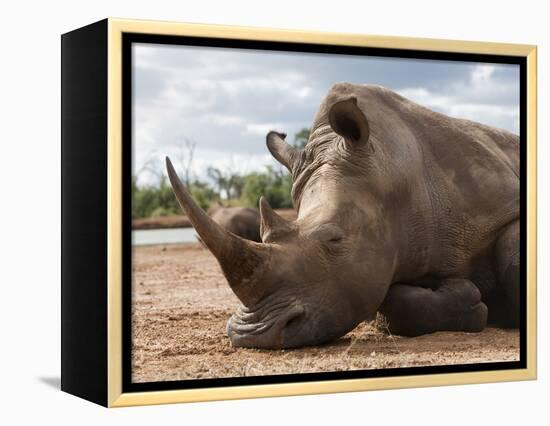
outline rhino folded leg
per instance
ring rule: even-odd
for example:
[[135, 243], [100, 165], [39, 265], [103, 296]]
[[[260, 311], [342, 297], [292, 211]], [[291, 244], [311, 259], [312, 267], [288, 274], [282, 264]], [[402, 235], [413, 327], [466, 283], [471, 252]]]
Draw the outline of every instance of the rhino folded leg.
[[514, 222], [504, 230], [499, 238], [495, 247], [495, 255], [497, 267], [497, 284], [491, 301], [489, 305], [490, 309], [490, 321], [501, 327], [517, 328], [519, 326], [521, 313], [520, 302], [520, 286], [521, 282], [520, 271], [520, 260], [519, 251], [520, 247], [519, 228], [519, 222]]
[[390, 333], [407, 336], [415, 336], [440, 331], [454, 331], [477, 332], [483, 330], [487, 324], [488, 308], [481, 300], [481, 294], [478, 289], [471, 281], [464, 279], [445, 279], [435, 290], [418, 286], [399, 283], [393, 284], [390, 288], [380, 310], [386, 317]]

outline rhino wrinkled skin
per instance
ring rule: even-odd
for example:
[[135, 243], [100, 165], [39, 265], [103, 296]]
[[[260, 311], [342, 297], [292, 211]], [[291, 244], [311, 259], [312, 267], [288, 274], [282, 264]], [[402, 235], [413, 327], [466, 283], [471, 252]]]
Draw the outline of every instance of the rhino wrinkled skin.
[[313, 122], [308, 143], [301, 151], [284, 142], [285, 134], [271, 131], [267, 136], [267, 146], [272, 155], [289, 170], [293, 177], [292, 198], [299, 217], [293, 222], [285, 221], [271, 209], [264, 198], [260, 202], [262, 243], [244, 240], [218, 226], [194, 203], [167, 160], [168, 173], [179, 202], [205, 243], [217, 259], [230, 286], [242, 304], [228, 322], [227, 331], [233, 346], [279, 349], [319, 344], [339, 338], [365, 320], [372, 319], [378, 311], [386, 315], [391, 333], [412, 336], [443, 330], [480, 331], [490, 322], [503, 327], [517, 327], [520, 319], [519, 292], [520, 281], [519, 262], [519, 138], [509, 132], [470, 121], [448, 117], [418, 105], [381, 86], [340, 83], [332, 87], [320, 105]]

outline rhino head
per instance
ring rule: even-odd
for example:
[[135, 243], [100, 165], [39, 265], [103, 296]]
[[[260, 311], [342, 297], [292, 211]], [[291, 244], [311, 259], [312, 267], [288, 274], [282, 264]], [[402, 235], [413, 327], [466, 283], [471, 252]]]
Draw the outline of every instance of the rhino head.
[[383, 200], [384, 190], [373, 190], [377, 186], [367, 178], [375, 155], [369, 136], [369, 122], [358, 106], [355, 96], [335, 101], [327, 100], [319, 112], [309, 142], [301, 151], [284, 142], [285, 134], [270, 132], [267, 136], [267, 146], [273, 156], [291, 172], [294, 180], [292, 195], [299, 217], [293, 222], [282, 219], [262, 197], [260, 201], [262, 243], [257, 243], [243, 239], [227, 231], [214, 222], [192, 199], [167, 159], [168, 174], [176, 196], [201, 238], [217, 259], [230, 286], [242, 304], [228, 322], [227, 331], [233, 346], [280, 349], [320, 344], [341, 337], [362, 321], [374, 317], [387, 292], [394, 273], [396, 258]]

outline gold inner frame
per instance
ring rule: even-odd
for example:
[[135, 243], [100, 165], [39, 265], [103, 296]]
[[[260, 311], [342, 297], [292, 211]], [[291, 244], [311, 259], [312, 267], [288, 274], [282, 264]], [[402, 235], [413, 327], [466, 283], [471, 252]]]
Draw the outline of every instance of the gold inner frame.
[[[113, 407], [139, 405], [314, 394], [402, 388], [529, 380], [536, 379], [536, 308], [537, 248], [536, 231], [537, 221], [536, 142], [537, 120], [537, 46], [528, 45], [364, 35], [297, 31], [228, 26], [114, 19], [109, 17], [108, 27], [108, 282], [108, 406]], [[522, 369], [408, 376], [257, 385], [124, 393], [122, 391], [122, 33], [211, 37], [229, 39], [239, 39], [400, 49], [502, 55], [527, 58], [527, 282], [527, 369]]]

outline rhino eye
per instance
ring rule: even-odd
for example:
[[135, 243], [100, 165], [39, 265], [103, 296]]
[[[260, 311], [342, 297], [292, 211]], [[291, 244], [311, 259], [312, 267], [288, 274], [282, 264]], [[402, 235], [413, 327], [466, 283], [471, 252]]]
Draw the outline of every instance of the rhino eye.
[[320, 240], [324, 242], [331, 243], [337, 243], [343, 240], [344, 235], [340, 228], [334, 225], [327, 224], [322, 226], [315, 232], [315, 236]]

